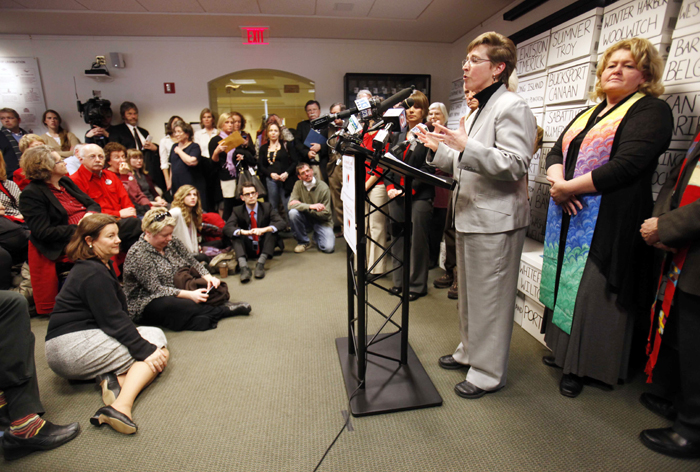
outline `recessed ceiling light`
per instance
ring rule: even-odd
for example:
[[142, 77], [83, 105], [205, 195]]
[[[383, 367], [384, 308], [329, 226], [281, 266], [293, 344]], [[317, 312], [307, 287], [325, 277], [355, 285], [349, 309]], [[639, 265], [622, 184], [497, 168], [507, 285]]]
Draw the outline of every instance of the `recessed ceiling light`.
[[261, 90], [242, 90], [242, 93], [247, 94], [264, 94], [265, 92]]
[[315, 93], [315, 89], [309, 89], [308, 92], [311, 93]]
[[336, 11], [346, 11], [344, 12], [352, 11], [354, 7], [354, 4], [350, 3], [340, 2], [334, 4], [334, 6], [333, 10]]
[[244, 85], [252, 84], [256, 84], [256, 83], [255, 79], [230, 79], [230, 80], [233, 84]]

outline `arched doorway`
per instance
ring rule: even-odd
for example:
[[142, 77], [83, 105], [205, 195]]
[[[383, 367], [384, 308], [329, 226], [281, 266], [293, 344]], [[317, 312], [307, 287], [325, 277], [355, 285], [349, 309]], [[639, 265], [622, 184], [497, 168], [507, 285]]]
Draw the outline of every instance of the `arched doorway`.
[[208, 82], [210, 108], [218, 114], [233, 111], [241, 113], [247, 121], [246, 131], [254, 135], [260, 125], [267, 106], [267, 113], [276, 114], [283, 118], [288, 128], [295, 128], [300, 121], [307, 119], [304, 109], [304, 105], [307, 101], [315, 98], [315, 83], [307, 78], [291, 73], [279, 70], [267, 69], [251, 69], [235, 72], [221, 76]]

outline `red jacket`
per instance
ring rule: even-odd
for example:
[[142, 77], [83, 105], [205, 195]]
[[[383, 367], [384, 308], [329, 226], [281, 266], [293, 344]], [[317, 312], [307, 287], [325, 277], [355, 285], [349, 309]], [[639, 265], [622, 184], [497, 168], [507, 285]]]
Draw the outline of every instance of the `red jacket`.
[[70, 177], [82, 191], [100, 205], [102, 212], [119, 218], [120, 210], [134, 206], [130, 199], [128, 194], [121, 182], [120, 177], [108, 170], [103, 170], [99, 176], [94, 174], [81, 165], [78, 170], [70, 176]]

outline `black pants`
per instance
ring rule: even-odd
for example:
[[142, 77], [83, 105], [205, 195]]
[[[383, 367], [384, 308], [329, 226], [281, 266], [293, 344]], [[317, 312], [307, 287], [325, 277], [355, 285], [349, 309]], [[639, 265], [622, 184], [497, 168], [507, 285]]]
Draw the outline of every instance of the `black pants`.
[[429, 267], [432, 268], [439, 266], [440, 246], [443, 236], [447, 212], [447, 208], [440, 208], [434, 207], [432, 217], [429, 226]]
[[29, 231], [22, 225], [16, 223], [4, 217], [0, 217], [0, 290], [6, 290], [11, 287], [12, 279], [11, 270], [12, 266], [27, 261]]
[[179, 298], [172, 296], [167, 296], [152, 300], [146, 307], [139, 322], [144, 325], [160, 326], [175, 331], [189, 330], [194, 331], [203, 331], [216, 328], [220, 319], [231, 313], [226, 307], [215, 307], [204, 304], [198, 304], [191, 300]]
[[444, 235], [446, 249], [445, 270], [452, 273], [456, 266], [456, 239], [454, 221], [453, 217], [454, 213], [453, 208], [452, 197], [451, 194], [445, 218]]
[[[257, 259], [258, 255], [257, 255], [253, 245], [253, 241], [247, 236], [240, 236], [232, 238], [232, 245], [237, 257], [241, 257], [244, 255], [248, 258]], [[277, 233], [266, 233], [259, 237], [258, 244], [262, 254], [266, 254], [268, 258], [272, 258], [275, 246], [276, 246], [278, 237]]]
[[121, 218], [117, 223], [119, 230], [119, 237], [121, 240], [120, 248], [122, 252], [126, 253], [129, 249], [139, 238], [142, 233], [141, 226], [141, 220], [135, 217]]
[[0, 291], [0, 390], [4, 391], [7, 404], [7, 409], [11, 422], [33, 413], [44, 414], [44, 409], [40, 399], [35, 367], [34, 350], [35, 339], [31, 329], [27, 302], [24, 296], [14, 292]]
[[692, 295], [677, 289], [674, 299], [675, 314], [673, 309], [671, 313], [677, 317], [677, 340], [680, 380], [680, 390], [676, 400], [676, 408], [678, 412], [678, 416], [674, 424], [674, 430], [690, 441], [700, 442], [700, 369], [698, 369], [698, 361], [700, 357], [700, 344], [698, 340], [700, 336], [700, 296]]

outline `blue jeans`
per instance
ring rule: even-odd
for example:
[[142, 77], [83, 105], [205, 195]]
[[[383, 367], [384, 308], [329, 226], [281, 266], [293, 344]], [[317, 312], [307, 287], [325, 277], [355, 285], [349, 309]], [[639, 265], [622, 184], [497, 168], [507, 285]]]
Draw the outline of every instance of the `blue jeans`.
[[283, 209], [280, 214], [284, 219], [288, 219], [287, 211], [289, 199], [289, 197], [285, 195], [284, 182], [276, 181], [268, 177], [266, 179], [269, 202], [270, 202], [273, 208], [279, 211], [280, 203], [282, 203]]
[[295, 209], [291, 209], [288, 214], [293, 235], [299, 244], [305, 244], [309, 243], [308, 232], [312, 228], [314, 232], [314, 241], [322, 252], [326, 253], [330, 253], [334, 252], [335, 242], [335, 235], [332, 226], [328, 226], [320, 223], [308, 216], [305, 212], [301, 212]]

